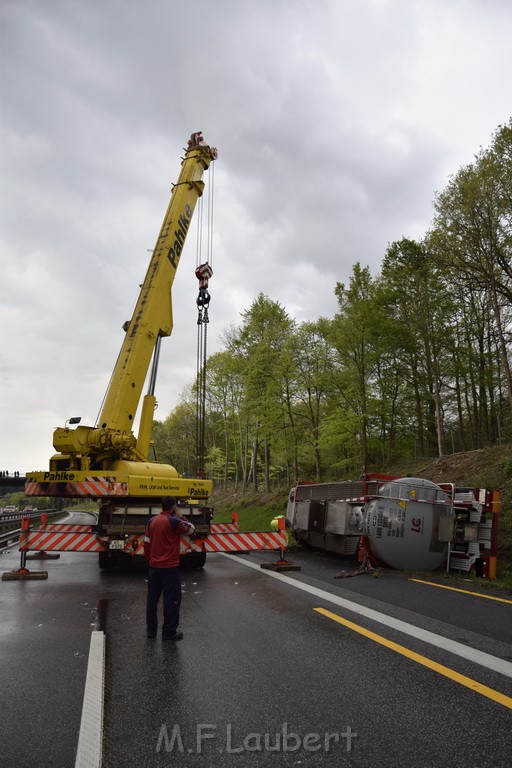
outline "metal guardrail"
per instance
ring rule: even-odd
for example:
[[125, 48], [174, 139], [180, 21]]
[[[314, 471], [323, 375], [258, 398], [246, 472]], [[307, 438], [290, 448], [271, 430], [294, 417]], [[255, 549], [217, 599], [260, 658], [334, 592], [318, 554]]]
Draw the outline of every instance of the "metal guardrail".
[[0, 513], [0, 526], [3, 522], [7, 522], [19, 520], [26, 516], [31, 517], [39, 517], [43, 512], [49, 515], [60, 514], [63, 512], [61, 511], [57, 512], [51, 509], [38, 509], [36, 510], [31, 510], [26, 512], [22, 511], [10, 514], [6, 514]]
[[[28, 515], [19, 514], [11, 516], [0, 517], [0, 524], [5, 521], [6, 522], [18, 520], [25, 516], [30, 516], [32, 519], [40, 517], [43, 512], [44, 512], [50, 517], [62, 516], [63, 511], [37, 510], [37, 512], [33, 512]], [[4, 548], [11, 543], [16, 544], [19, 540], [20, 535], [22, 528], [16, 528], [18, 529], [13, 529], [0, 533], [0, 549]]]
[[19, 540], [21, 531], [21, 527], [20, 529], [14, 529], [5, 533], [0, 534], [0, 549], [4, 548], [10, 544], [16, 544]]

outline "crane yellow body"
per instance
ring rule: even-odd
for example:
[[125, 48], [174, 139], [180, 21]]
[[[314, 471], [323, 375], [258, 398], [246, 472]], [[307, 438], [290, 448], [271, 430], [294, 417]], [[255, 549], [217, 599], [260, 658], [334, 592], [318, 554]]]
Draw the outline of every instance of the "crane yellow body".
[[183, 499], [204, 500], [210, 495], [212, 484], [210, 480], [181, 477], [173, 466], [149, 461], [150, 440], [156, 401], [153, 382], [149, 394], [144, 396], [137, 438], [132, 431], [152, 357], [155, 375], [161, 337], [171, 335], [173, 324], [171, 289], [197, 201], [204, 189], [203, 175], [217, 155], [217, 151], [204, 142], [202, 135], [199, 131], [190, 137], [178, 181], [173, 187], [168, 207], [131, 320], [125, 327], [125, 337], [111, 378], [97, 426], [58, 427], [54, 432], [53, 443], [56, 453], [51, 457], [48, 471], [27, 472], [26, 495], [105, 498], [125, 498], [135, 500], [153, 500], [169, 494]]
[[[194, 568], [203, 568], [207, 552], [223, 552], [282, 549], [287, 545], [283, 532], [239, 532], [237, 524], [212, 524], [213, 512], [207, 501], [212, 489], [212, 480], [183, 477], [170, 465], [149, 461], [150, 441], [156, 400], [154, 390], [161, 338], [171, 335], [173, 324], [171, 290], [197, 201], [204, 189], [203, 175], [217, 155], [217, 150], [205, 144], [201, 132], [191, 135], [178, 180], [173, 187], [170, 201], [131, 320], [125, 324], [125, 336], [107, 391], [99, 419], [95, 426], [77, 425], [81, 419], [73, 418], [54, 431], [53, 442], [56, 453], [51, 457], [48, 471], [27, 472], [25, 487], [26, 496], [75, 497], [99, 499], [97, 523], [75, 530], [75, 526], [56, 523], [49, 526], [43, 520], [40, 530], [30, 530], [28, 524], [20, 541], [21, 568], [13, 578], [26, 578], [25, 558], [27, 551], [62, 551], [97, 552], [100, 568], [110, 568], [126, 558], [143, 557], [145, 529], [151, 516], [160, 513], [162, 496], [174, 496], [179, 500], [180, 512], [193, 521], [195, 531], [192, 537], [182, 536], [180, 540], [180, 561]], [[199, 280], [198, 322], [208, 322], [208, 279], [212, 273], [210, 265], [202, 264], [194, 271]], [[149, 378], [149, 392], [143, 398], [138, 434], [135, 438], [133, 427], [152, 359], [152, 366]]]

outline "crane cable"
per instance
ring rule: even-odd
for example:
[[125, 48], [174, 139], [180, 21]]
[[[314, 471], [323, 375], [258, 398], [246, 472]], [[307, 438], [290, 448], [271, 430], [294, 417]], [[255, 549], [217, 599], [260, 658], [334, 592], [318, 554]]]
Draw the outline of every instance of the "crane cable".
[[199, 198], [197, 245], [195, 274], [199, 281], [199, 292], [196, 303], [198, 309], [197, 328], [196, 392], [196, 472], [198, 477], [204, 476], [205, 453], [206, 380], [207, 356], [207, 326], [209, 322], [209, 305], [210, 301], [209, 284], [209, 279], [213, 274], [212, 264], [213, 258], [213, 207], [214, 185], [214, 163], [209, 167], [208, 176], [209, 182], [208, 187], [209, 191], [207, 204], [206, 239], [206, 262], [202, 263], [203, 239], [203, 214], [204, 210], [203, 197]]

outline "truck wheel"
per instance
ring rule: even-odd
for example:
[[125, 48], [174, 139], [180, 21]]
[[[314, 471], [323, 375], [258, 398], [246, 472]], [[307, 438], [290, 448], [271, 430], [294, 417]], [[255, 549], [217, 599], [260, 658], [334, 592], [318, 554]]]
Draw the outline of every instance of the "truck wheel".
[[110, 556], [109, 558], [109, 553], [105, 551], [106, 552], [99, 552], [98, 560], [99, 568], [102, 570], [108, 570], [112, 568], [114, 563], [113, 562], [113, 558]]

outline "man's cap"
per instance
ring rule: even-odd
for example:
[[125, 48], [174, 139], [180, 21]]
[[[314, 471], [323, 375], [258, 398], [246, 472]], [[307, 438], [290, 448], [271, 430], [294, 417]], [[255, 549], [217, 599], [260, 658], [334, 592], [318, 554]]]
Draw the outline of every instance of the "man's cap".
[[161, 503], [162, 509], [163, 510], [165, 511], [169, 511], [173, 509], [177, 502], [176, 503], [176, 498], [172, 496], [168, 496], [163, 498]]

